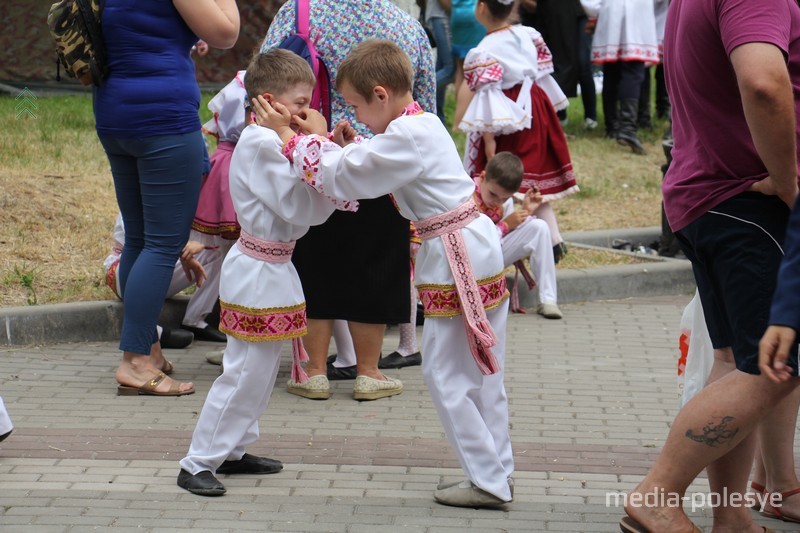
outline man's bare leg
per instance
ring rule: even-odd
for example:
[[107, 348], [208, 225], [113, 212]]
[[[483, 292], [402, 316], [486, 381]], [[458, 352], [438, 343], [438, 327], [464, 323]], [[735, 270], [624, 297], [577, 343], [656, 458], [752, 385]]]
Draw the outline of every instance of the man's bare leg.
[[[712, 494], [745, 494], [750, 468], [742, 465], [751, 465], [756, 447], [756, 433], [754, 432], [737, 446], [707, 467], [710, 490]], [[751, 521], [749, 508], [743, 505], [736, 506], [720, 505], [712, 509], [714, 520], [714, 530], [731, 531], [743, 524], [747, 524]], [[732, 348], [714, 349], [714, 364], [706, 384], [708, 385], [736, 370]]]
[[[626, 511], [629, 516], [650, 530], [666, 533], [691, 531], [691, 523], [681, 507], [648, 507], [631, 505], [638, 495], [663, 492], [683, 498], [687, 487], [704, 468], [736, 448], [755, 428], [771, 407], [791, 392], [796, 383], [773, 384], [763, 375], [749, 375], [737, 370], [727, 374], [706, 387], [678, 413], [667, 438], [664, 448], [648, 474], [629, 496]], [[740, 525], [739, 531], [759, 531], [751, 520]], [[750, 470], [751, 462], [736, 466], [746, 472]]]

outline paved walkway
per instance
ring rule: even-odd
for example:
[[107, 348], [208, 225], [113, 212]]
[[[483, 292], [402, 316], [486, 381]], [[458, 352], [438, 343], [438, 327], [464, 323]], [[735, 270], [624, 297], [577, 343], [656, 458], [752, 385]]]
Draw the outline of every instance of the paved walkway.
[[[176, 487], [177, 463], [187, 449], [196, 418], [218, 367], [205, 363], [204, 354], [219, 345], [197, 342], [190, 349], [167, 351], [177, 368], [176, 378], [195, 381], [198, 393], [182, 398], [116, 397], [113, 376], [117, 355], [116, 343], [72, 344], [0, 350], [0, 390], [18, 428], [0, 447], [0, 528], [1, 532], [164, 531], [278, 531], [370, 533], [417, 532], [422, 533], [528, 531], [616, 531], [622, 511], [606, 494], [629, 490], [648, 469], [662, 444], [676, 410], [675, 361], [679, 318], [688, 295], [563, 305], [564, 321], [548, 321], [534, 314], [510, 317], [506, 382], [511, 404], [512, 436], [517, 464], [515, 502], [502, 511], [449, 508], [434, 503], [430, 494], [437, 483], [461, 477], [416, 366], [389, 373], [405, 381], [404, 394], [375, 402], [355, 402], [350, 398], [352, 382], [333, 382], [333, 397], [320, 403], [295, 397], [278, 387], [262, 420], [263, 437], [249, 451], [282, 459], [287, 467], [279, 475], [222, 478], [229, 491], [223, 498], [209, 499], [192, 495]], [[710, 509], [704, 507], [691, 514], [696, 523], [710, 531]], [[759, 522], [782, 531], [800, 531], [795, 527], [759, 517]], [[707, 491], [707, 483], [700, 479], [689, 491], [702, 497]], [[396, 328], [387, 335], [385, 353], [397, 346]], [[279, 382], [287, 380], [290, 359], [285, 356]]]

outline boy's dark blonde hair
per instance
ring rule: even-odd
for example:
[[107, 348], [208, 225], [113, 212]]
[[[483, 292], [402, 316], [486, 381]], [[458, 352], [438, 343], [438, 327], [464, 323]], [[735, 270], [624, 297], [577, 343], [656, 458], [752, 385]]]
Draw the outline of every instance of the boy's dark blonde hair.
[[266, 93], [277, 95], [281, 94], [295, 86], [301, 84], [315, 85], [315, 77], [307, 61], [291, 51], [283, 49], [273, 49], [264, 53], [256, 52], [252, 58], [247, 68], [244, 83], [247, 92], [248, 102], [257, 96]]
[[516, 192], [521, 186], [524, 172], [524, 168], [520, 158], [510, 152], [499, 152], [490, 160], [485, 169], [485, 181], [495, 183], [505, 190]]
[[369, 104], [372, 100], [374, 86], [381, 86], [398, 96], [412, 91], [414, 72], [409, 56], [398, 46], [389, 40], [369, 39], [359, 44], [353, 48], [339, 66], [337, 74], [336, 85], [337, 90], [341, 90], [342, 84], [349, 83], [357, 93], [364, 98]]

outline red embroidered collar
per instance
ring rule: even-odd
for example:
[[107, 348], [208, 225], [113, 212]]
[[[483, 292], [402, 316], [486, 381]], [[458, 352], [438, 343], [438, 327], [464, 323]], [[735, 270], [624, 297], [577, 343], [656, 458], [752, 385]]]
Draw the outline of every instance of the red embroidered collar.
[[405, 106], [403, 110], [399, 116], [403, 116], [418, 115], [424, 113], [423, 109], [418, 102], [415, 101]]
[[497, 223], [502, 217], [503, 211], [502, 206], [498, 206], [493, 208], [490, 207], [484, 202], [480, 193], [480, 188], [477, 180], [475, 180], [476, 188], [473, 194], [474, 200], [480, 211], [488, 216], [493, 222]]

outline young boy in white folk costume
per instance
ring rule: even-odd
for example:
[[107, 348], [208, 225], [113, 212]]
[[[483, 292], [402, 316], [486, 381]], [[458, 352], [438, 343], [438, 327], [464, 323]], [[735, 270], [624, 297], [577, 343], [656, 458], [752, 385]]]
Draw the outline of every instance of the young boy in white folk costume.
[[[267, 474], [281, 471], [280, 461], [245, 454], [245, 447], [259, 438], [258, 419], [266, 408], [278, 373], [283, 340], [292, 339], [294, 351], [292, 378], [301, 381], [308, 379], [300, 365], [307, 357], [298, 338], [306, 333], [305, 300], [298, 276], [290, 260], [295, 241], [307, 232], [310, 225], [324, 223], [338, 204], [318, 193], [294, 175], [289, 162], [281, 153], [282, 143], [274, 131], [252, 124], [245, 128], [234, 151], [230, 167], [230, 191], [241, 228], [241, 236], [224, 260], [220, 290], [221, 309], [220, 330], [229, 336], [223, 359], [224, 371], [212, 385], [198, 420], [187, 456], [180, 461], [181, 469], [177, 482], [179, 486], [195, 494], [214, 496], [224, 494], [225, 488], [213, 474]], [[283, 105], [292, 116], [286, 122], [306, 131], [306, 117], [315, 79], [306, 61], [288, 50], [277, 49], [254, 56], [244, 78], [249, 99], [258, 95]], [[337, 202], [342, 209], [354, 210], [357, 203]], [[313, 132], [325, 134], [324, 128]]]
[[348, 144], [356, 136], [350, 124], [339, 122], [333, 132], [334, 142], [320, 136], [296, 136], [288, 126], [289, 114], [280, 107], [274, 109], [260, 99], [256, 110], [264, 124], [275, 129], [285, 143], [284, 153], [292, 159], [299, 175], [319, 191], [339, 200], [377, 197], [391, 192], [402, 215], [413, 221], [423, 241], [416, 262], [415, 281], [425, 308], [422, 372], [439, 416], [468, 480], [438, 488], [433, 497], [445, 505], [488, 508], [512, 501], [513, 458], [508, 428], [508, 404], [503, 382], [503, 369], [508, 302], [499, 237], [491, 219], [480, 214], [472, 198], [475, 185], [465, 172], [451, 137], [435, 114], [424, 112], [411, 94], [413, 72], [410, 60], [401, 49], [389, 41], [368, 40], [355, 47], [339, 67], [336, 85], [348, 104], [354, 107], [357, 118], [376, 134], [371, 140]]
[[[496, 225], [500, 235], [504, 262], [506, 266], [515, 265], [523, 274], [531, 286], [538, 285], [539, 305], [536, 312], [550, 319], [559, 319], [563, 316], [557, 304], [556, 272], [548, 225], [540, 219], [531, 216], [542, 202], [541, 195], [536, 188], [529, 189], [525, 194], [522, 204], [522, 213], [517, 211], [512, 197], [519, 188], [523, 178], [524, 168], [519, 158], [509, 152], [502, 152], [495, 155], [476, 181], [475, 201], [482, 213], [488, 216]], [[529, 259], [533, 272], [533, 278], [521, 262], [525, 258]], [[512, 292], [512, 306], [520, 307], [515, 298], [516, 282]]]

